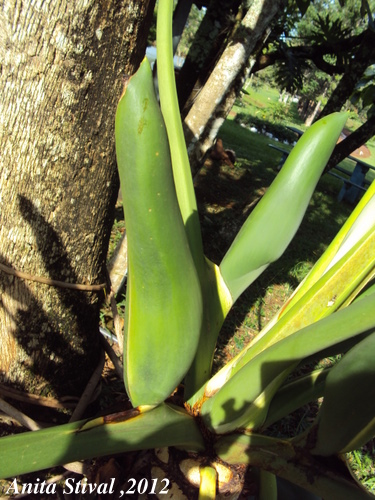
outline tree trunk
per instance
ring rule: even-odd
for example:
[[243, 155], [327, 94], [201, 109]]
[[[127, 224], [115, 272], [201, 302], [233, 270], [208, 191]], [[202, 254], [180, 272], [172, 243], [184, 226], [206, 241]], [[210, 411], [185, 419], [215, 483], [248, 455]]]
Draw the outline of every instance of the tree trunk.
[[175, 54], [183, 32], [194, 0], [179, 0], [173, 14], [173, 29], [172, 33], [173, 39], [173, 54]]
[[245, 83], [250, 73], [254, 63], [256, 55], [261, 49], [268, 35], [267, 30], [254, 49], [253, 54], [249, 61], [246, 61], [241, 70], [237, 75], [229, 90], [223, 98], [219, 106], [218, 105], [206, 126], [204, 131], [200, 137], [199, 142], [195, 147], [195, 149], [191, 148], [190, 153], [190, 161], [193, 174], [194, 176], [201, 166], [202, 160], [209, 149], [213, 146], [220, 129], [231, 110]]
[[[118, 186], [114, 146], [114, 116], [117, 102], [121, 93], [125, 73], [132, 73], [143, 57], [154, 0], [113, 0], [106, 2], [95, 0], [66, 0], [24, 1], [4, 0], [0, 8], [0, 58], [1, 62], [0, 87], [1, 92], [0, 135], [2, 147], [0, 163], [0, 264], [1, 305], [0, 310], [0, 381], [15, 384], [25, 390], [56, 395], [81, 393], [99, 358], [98, 317], [103, 291], [69, 289], [53, 281], [46, 284], [31, 280], [30, 276], [74, 284], [96, 285], [105, 282], [105, 261]], [[15, 276], [13, 271], [28, 274]]]
[[325, 171], [327, 171], [334, 167], [348, 156], [354, 151], [359, 148], [375, 135], [375, 114], [372, 114], [370, 118], [366, 122], [340, 142], [336, 146], [326, 167]]
[[[375, 54], [375, 35], [371, 30], [367, 30], [357, 51], [355, 60], [351, 62], [336, 88], [330, 97], [327, 103], [318, 117], [319, 119], [329, 114], [340, 110], [347, 100], [351, 97], [356, 85], [369, 65], [374, 62]], [[374, 116], [373, 116], [354, 132], [336, 146], [327, 165], [325, 171], [328, 171], [369, 140], [375, 134], [375, 123]]]
[[326, 116], [336, 111], [340, 111], [343, 106], [353, 93], [356, 85], [365, 71], [375, 60], [375, 34], [371, 30], [367, 30], [356, 52], [356, 55], [354, 59], [348, 63], [347, 68], [336, 88], [332, 93], [327, 103], [319, 115], [319, 118]]
[[311, 114], [306, 118], [305, 123], [304, 121], [305, 126], [310, 127], [313, 122], [320, 109], [321, 105], [321, 100], [319, 100], [317, 104], [315, 106]]
[[[280, 10], [282, 1], [262, 0], [256, 0], [252, 4], [243, 19], [233, 38], [228, 44], [206, 83], [196, 99], [185, 120], [184, 124], [186, 141], [189, 148], [189, 154], [193, 170], [194, 171], [215, 138], [219, 126], [229, 112], [231, 106], [225, 103], [225, 99], [235, 87], [238, 80], [239, 75], [243, 74], [249, 59], [257, 47], [258, 42], [264, 37], [269, 25], [276, 13]], [[201, 141], [202, 137], [208, 138], [203, 146]], [[207, 133], [208, 128], [213, 131]], [[215, 112], [220, 108], [220, 113]], [[234, 102], [232, 95], [231, 100]]]
[[193, 101], [188, 97], [191, 96], [197, 81], [199, 81], [199, 85], [203, 86], [209, 73], [213, 69], [213, 65], [226, 40], [234, 22], [234, 15], [237, 13], [240, 2], [239, 0], [211, 0], [208, 6], [207, 11], [198, 29], [183, 66], [180, 71], [178, 77], [177, 86], [180, 109], [185, 107], [184, 114], [186, 114]]

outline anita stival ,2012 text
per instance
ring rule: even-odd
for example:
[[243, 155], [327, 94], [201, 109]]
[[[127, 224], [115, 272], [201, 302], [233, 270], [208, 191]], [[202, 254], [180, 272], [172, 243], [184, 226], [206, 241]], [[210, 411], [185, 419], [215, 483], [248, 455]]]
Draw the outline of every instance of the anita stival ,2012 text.
[[[126, 489], [119, 490], [119, 498], [125, 495], [138, 494], [168, 494], [169, 480], [165, 478], [163, 479], [151, 479], [150, 481], [144, 478], [137, 481], [133, 478], [127, 479]], [[115, 478], [111, 478], [109, 482], [103, 483], [90, 483], [85, 480], [78, 480], [75, 478], [66, 478], [63, 488], [63, 494], [67, 495], [72, 494], [87, 493], [106, 494], [115, 493]], [[55, 494], [57, 490], [57, 485], [55, 482], [41, 481], [38, 477], [34, 482], [28, 483], [18, 484], [15, 478], [8, 487], [3, 488], [3, 492], [7, 495], [30, 494]]]

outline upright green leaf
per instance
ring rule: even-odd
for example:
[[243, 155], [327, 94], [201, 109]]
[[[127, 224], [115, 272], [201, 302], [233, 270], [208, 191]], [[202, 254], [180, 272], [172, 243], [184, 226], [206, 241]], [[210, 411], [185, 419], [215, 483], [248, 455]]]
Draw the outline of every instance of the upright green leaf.
[[206, 466], [201, 469], [200, 474], [201, 479], [200, 483], [198, 500], [215, 500], [216, 496], [216, 490], [217, 474], [215, 468], [210, 466]]
[[172, 35], [173, 0], [159, 0], [157, 20], [157, 63], [158, 83], [161, 109], [165, 123], [170, 147], [174, 179], [178, 201], [195, 264], [201, 279], [203, 279], [204, 267], [204, 259], [202, 238], [195, 194], [187, 150], [182, 125], [176, 89], [173, 58]]
[[315, 447], [312, 453], [326, 456], [351, 451], [359, 448], [375, 436], [375, 332], [350, 350], [332, 369], [326, 379], [323, 403], [319, 413]]
[[196, 351], [200, 335], [203, 310], [201, 288], [182, 220], [174, 185], [168, 141], [162, 116], [154, 92], [152, 73], [148, 62], [145, 58], [135, 75], [130, 78], [118, 106], [116, 117], [116, 152], [122, 190], [128, 242], [128, 275], [124, 348], [124, 378], [127, 391], [133, 405], [156, 405], [165, 400], [180, 383], [190, 366]]
[[333, 264], [339, 257], [344, 255], [362, 236], [372, 228], [375, 228], [375, 181], [373, 181], [348, 218], [342, 227], [323, 254], [306, 277], [297, 288], [277, 316], [278, 319], [295, 304], [322, 276]]
[[334, 113], [318, 121], [306, 131], [291, 152], [282, 169], [264, 196], [247, 219], [225, 256], [220, 265], [222, 275], [232, 295], [234, 301], [264, 270], [271, 263], [278, 259], [285, 250], [294, 236], [301, 222], [317, 183], [331, 154], [347, 118], [346, 113]]
[[203, 317], [201, 334], [197, 350], [192, 364], [185, 378], [185, 398], [193, 406], [197, 400], [194, 397], [195, 393], [208, 381], [211, 376], [212, 365], [215, 348], [218, 336], [224, 321], [233, 303], [231, 296], [221, 276], [219, 268], [206, 258], [204, 280], [202, 284], [204, 310]]
[[259, 500], [278, 500], [277, 485], [277, 479], [275, 475], [264, 470], [260, 470], [259, 477]]
[[199, 344], [194, 359], [185, 379], [185, 398], [189, 399], [210, 377], [214, 350], [219, 332], [226, 315], [232, 304], [230, 295], [217, 267], [204, 256], [202, 239], [196, 199], [183, 130], [177, 96], [174, 71], [172, 43], [172, 26], [173, 0], [159, 0], [157, 22], [157, 39], [158, 55], [157, 62], [158, 80], [161, 110], [166, 127], [171, 155], [173, 174], [177, 197], [193, 259], [201, 284], [203, 299], [203, 317], [201, 325]]

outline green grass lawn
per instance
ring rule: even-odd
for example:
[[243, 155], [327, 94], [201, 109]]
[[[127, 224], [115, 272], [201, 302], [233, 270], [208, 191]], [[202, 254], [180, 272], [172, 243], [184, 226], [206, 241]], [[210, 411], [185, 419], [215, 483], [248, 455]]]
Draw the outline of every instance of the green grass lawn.
[[[290, 101], [286, 104], [279, 102], [279, 91], [267, 85], [255, 88], [249, 85], [245, 89], [245, 94], [238, 100], [231, 113], [231, 118], [238, 113], [246, 114], [252, 117], [283, 126], [293, 126], [304, 131], [306, 127], [298, 112], [297, 103], [291, 102]], [[372, 155], [362, 160], [375, 168], [375, 136], [365, 144], [369, 149]], [[347, 122], [346, 127], [350, 130], [354, 130], [360, 126], [361, 122], [352, 115], [350, 115]], [[348, 158], [339, 165], [352, 172], [356, 164]], [[375, 170], [370, 169], [365, 178], [371, 183], [375, 178]], [[261, 138], [258, 144], [262, 144]], [[286, 145], [284, 149], [290, 149]], [[275, 157], [279, 154], [275, 152]]]
[[[245, 104], [244, 108], [238, 106], [234, 106], [233, 111], [237, 112], [244, 111], [255, 116], [264, 117], [269, 116], [274, 106], [279, 104], [279, 91], [267, 85], [260, 87], [254, 87], [248, 84], [244, 89], [245, 93], [241, 100]], [[277, 120], [284, 125], [292, 125], [302, 129], [306, 128], [301, 118], [298, 113], [297, 104], [289, 101], [287, 104], [283, 106], [285, 113]], [[347, 121], [346, 128], [352, 131], [361, 126], [361, 121], [351, 112]], [[372, 154], [366, 161], [375, 167], [375, 136], [366, 143]]]

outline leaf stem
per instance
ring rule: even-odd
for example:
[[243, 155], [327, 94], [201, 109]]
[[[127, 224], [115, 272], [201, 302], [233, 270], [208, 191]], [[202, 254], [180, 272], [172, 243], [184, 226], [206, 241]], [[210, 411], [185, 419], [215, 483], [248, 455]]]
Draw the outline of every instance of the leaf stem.
[[159, 0], [157, 22], [157, 62], [158, 82], [161, 108], [167, 131], [171, 154], [174, 179], [178, 201], [193, 258], [200, 278], [204, 277], [204, 259], [202, 238], [195, 194], [179, 109], [175, 80], [173, 60], [172, 31], [173, 0]]

